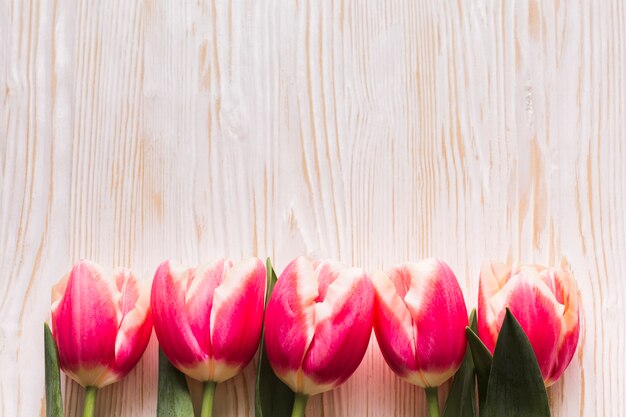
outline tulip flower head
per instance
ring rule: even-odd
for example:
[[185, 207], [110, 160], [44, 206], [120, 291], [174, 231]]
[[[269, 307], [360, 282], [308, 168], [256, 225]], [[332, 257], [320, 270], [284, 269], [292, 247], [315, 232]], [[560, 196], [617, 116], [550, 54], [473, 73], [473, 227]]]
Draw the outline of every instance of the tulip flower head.
[[305, 257], [298, 257], [289, 264], [277, 280], [267, 307], [265, 318], [265, 345], [269, 361], [276, 375], [294, 391], [307, 396], [327, 391], [341, 384], [353, 374], [362, 360], [368, 345], [371, 334], [373, 311], [373, 292], [370, 280], [362, 269], [345, 267], [338, 263], [327, 261], [312, 261]]
[[152, 324], [148, 291], [144, 289], [135, 275], [127, 269], [120, 268], [108, 275], [98, 264], [82, 260], [73, 266], [72, 271], [54, 286], [52, 292], [52, 312], [51, 316], [52, 332], [57, 346], [60, 366], [69, 376], [83, 386], [100, 388], [119, 380], [131, 371], [141, 357], [149, 341], [152, 329]]
[[478, 328], [479, 336], [489, 350], [493, 353], [499, 332], [502, 325], [507, 307], [519, 322], [526, 334], [534, 351], [546, 386], [552, 385], [563, 373], [574, 355], [579, 337], [579, 318], [577, 285], [569, 271], [558, 268], [548, 268], [537, 265], [523, 265], [499, 263], [486, 263], [481, 270], [478, 306]]
[[261, 333], [266, 283], [265, 266], [258, 258], [251, 258], [236, 264], [224, 259], [220, 259], [211, 264], [195, 268], [184, 268], [169, 261], [163, 262], [156, 271], [152, 287], [151, 300], [155, 330], [161, 348], [172, 364], [188, 376], [201, 381], [222, 382], [234, 376], [249, 363], [257, 349]]
[[375, 273], [372, 279], [376, 293], [374, 329], [378, 343], [384, 358], [392, 370], [406, 381], [424, 388], [436, 388], [453, 375], [462, 363], [466, 348], [465, 328], [468, 324], [467, 312], [462, 291], [452, 270], [442, 261], [434, 259], [427, 259], [416, 263], [403, 263], [385, 272]]

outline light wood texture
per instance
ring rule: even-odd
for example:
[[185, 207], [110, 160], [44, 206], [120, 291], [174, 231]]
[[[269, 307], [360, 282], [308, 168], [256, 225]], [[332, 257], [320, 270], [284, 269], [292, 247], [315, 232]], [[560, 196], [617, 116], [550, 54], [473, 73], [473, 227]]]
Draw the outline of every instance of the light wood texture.
[[[583, 304], [580, 347], [564, 378], [548, 391], [554, 416], [626, 416], [626, 44], [626, 4], [621, 1], [364, 1], [360, 0], [298, 1], [44, 1], [0, 0], [0, 416], [44, 416], [42, 323], [49, 316], [50, 287], [82, 256], [110, 266], [126, 265], [150, 278], [159, 262], [170, 257], [189, 264], [218, 257], [272, 256], [279, 272], [296, 254], [335, 258], [371, 270], [433, 255], [447, 260], [459, 277], [469, 308], [476, 305], [479, 265], [487, 258], [507, 258], [549, 264], [569, 263], [579, 284]], [[424, 393], [397, 379], [386, 366], [373, 339], [362, 366], [343, 387], [310, 400], [306, 416], [425, 416]], [[101, 391], [97, 401], [98, 416], [154, 416], [156, 405], [157, 345], [154, 339], [136, 370], [122, 382]], [[253, 416], [253, 366], [218, 388], [216, 416]], [[68, 379], [63, 392], [68, 417], [80, 415], [84, 393]]]

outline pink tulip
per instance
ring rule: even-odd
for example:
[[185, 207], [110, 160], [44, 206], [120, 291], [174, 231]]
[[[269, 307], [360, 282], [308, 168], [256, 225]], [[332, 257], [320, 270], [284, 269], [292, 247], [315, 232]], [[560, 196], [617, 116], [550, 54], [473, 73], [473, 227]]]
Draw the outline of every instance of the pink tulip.
[[196, 268], [183, 268], [168, 261], [163, 262], [156, 271], [152, 287], [151, 300], [155, 331], [161, 348], [172, 364], [188, 376], [201, 381], [222, 382], [236, 375], [252, 358], [257, 349], [261, 333], [266, 281], [264, 264], [258, 258], [252, 258], [233, 265], [232, 261], [221, 259], [209, 265]]
[[148, 293], [142, 286], [134, 274], [126, 269], [117, 269], [110, 275], [106, 274], [98, 264], [83, 260], [74, 265], [70, 273], [54, 286], [52, 292], [52, 331], [58, 350], [60, 366], [69, 376], [83, 386], [100, 388], [119, 380], [131, 371], [141, 357], [149, 341], [152, 329], [152, 324]]
[[277, 376], [300, 396], [308, 396], [330, 390], [347, 380], [358, 367], [366, 351], [371, 334], [373, 311], [372, 307], [373, 293], [369, 278], [361, 269], [344, 267], [337, 263], [312, 261], [305, 257], [298, 257], [289, 264], [277, 280], [267, 307], [265, 319], [265, 345], [269, 361]]
[[478, 326], [479, 336], [489, 350], [493, 353], [499, 332], [503, 322], [507, 306], [523, 328], [534, 350], [546, 386], [553, 384], [563, 373], [574, 355], [579, 337], [579, 324], [578, 295], [576, 283], [568, 271], [558, 268], [547, 268], [536, 265], [508, 265], [504, 263], [486, 263], [481, 270], [478, 306]]
[[452, 270], [442, 260], [429, 259], [414, 263], [404, 263], [387, 271], [374, 274], [373, 281], [376, 292], [374, 327], [377, 340], [384, 358], [392, 370], [401, 377], [411, 383], [424, 388], [436, 388], [452, 376], [458, 369], [462, 363], [466, 348], [465, 328], [468, 324], [467, 312], [462, 291]]

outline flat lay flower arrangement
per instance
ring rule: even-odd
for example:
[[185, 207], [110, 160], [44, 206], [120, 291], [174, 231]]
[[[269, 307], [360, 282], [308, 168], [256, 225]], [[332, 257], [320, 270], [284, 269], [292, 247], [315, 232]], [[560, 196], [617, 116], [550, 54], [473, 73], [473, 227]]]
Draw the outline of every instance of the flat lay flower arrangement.
[[[546, 389], [561, 377], [576, 351], [579, 335], [578, 288], [569, 270], [522, 264], [486, 263], [480, 272], [478, 308], [469, 314], [455, 274], [445, 262], [435, 259], [403, 263], [388, 270], [370, 273], [332, 261], [319, 261], [300, 256], [287, 265], [278, 279], [270, 262], [252, 258], [237, 263], [224, 259], [196, 267], [184, 267], [168, 260], [157, 267], [150, 290], [132, 271], [122, 268], [110, 272], [93, 262], [82, 260], [52, 289], [51, 324], [44, 324], [46, 395], [46, 412], [49, 417], [63, 416], [59, 369], [85, 388], [84, 417], [93, 416], [98, 389], [116, 382], [129, 373], [141, 358], [154, 328], [160, 346], [157, 409], [157, 416], [191, 417], [195, 415], [185, 376], [203, 382], [201, 417], [212, 417], [216, 385], [238, 374], [258, 352], [255, 407], [256, 417], [304, 416], [308, 398], [339, 386], [353, 374], [363, 359], [373, 330], [385, 361], [398, 377], [425, 390], [428, 410], [416, 410], [417, 415], [456, 417], [551, 416]], [[441, 412], [437, 389], [452, 377], [453, 381]]]

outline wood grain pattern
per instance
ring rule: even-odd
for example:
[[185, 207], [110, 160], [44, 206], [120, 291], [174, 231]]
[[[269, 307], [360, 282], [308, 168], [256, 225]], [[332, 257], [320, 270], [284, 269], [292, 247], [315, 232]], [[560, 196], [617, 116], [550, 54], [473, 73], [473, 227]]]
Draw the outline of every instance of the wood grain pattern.
[[[335, 258], [371, 270], [432, 255], [446, 259], [460, 278], [469, 307], [476, 304], [479, 266], [487, 257], [570, 265], [581, 289], [583, 325], [579, 350], [563, 379], [548, 391], [554, 416], [626, 416], [626, 283], [626, 7], [622, 1], [484, 1], [462, 2], [329, 0], [325, 1], [90, 1], [0, 0], [0, 367], [0, 416], [44, 415], [41, 323], [48, 318], [50, 288], [80, 256], [112, 266], [126, 265], [150, 278], [159, 262], [168, 256], [190, 264], [216, 257], [272, 256], [279, 272], [296, 254]], [[306, 416], [425, 416], [424, 393], [397, 379], [386, 366], [373, 339], [362, 366], [342, 388], [311, 399]], [[99, 416], [153, 416], [156, 408], [157, 347], [154, 339], [136, 370], [122, 382], [102, 390], [96, 403]], [[253, 364], [243, 374], [218, 387], [216, 416], [253, 416]], [[68, 416], [79, 416], [84, 395], [76, 384], [66, 379], [63, 393]]]

